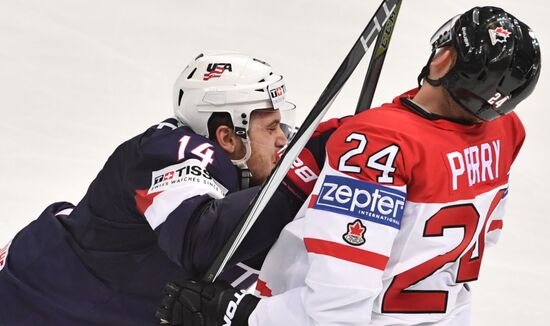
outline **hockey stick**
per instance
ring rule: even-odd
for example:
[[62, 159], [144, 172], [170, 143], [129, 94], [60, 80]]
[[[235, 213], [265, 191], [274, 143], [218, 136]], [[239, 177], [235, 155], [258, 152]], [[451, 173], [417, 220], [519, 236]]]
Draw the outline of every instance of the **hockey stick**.
[[318, 100], [291, 141], [272, 172], [252, 202], [244, 215], [245, 216], [236, 227], [228, 240], [203, 278], [204, 282], [212, 282], [217, 278], [260, 214], [287, 173], [295, 159], [304, 147], [335, 98], [343, 86], [355, 69], [375, 39], [380, 33], [382, 29], [381, 25], [385, 23], [400, 0], [383, 0], [373, 16], [320, 96]]
[[402, 2], [403, 1], [399, 0], [394, 10], [385, 24], [382, 31], [377, 38], [373, 53], [371, 57], [368, 69], [364, 81], [359, 98], [355, 113], [359, 113], [370, 108], [371, 106], [374, 95], [385, 59], [389, 45]]

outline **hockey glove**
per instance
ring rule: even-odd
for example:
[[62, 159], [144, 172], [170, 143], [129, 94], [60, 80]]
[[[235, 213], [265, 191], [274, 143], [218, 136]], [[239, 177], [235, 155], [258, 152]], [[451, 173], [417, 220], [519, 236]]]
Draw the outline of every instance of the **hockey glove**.
[[260, 299], [253, 295], [247, 294], [242, 290], [235, 289], [225, 282], [217, 281], [214, 283], [205, 283], [194, 281], [185, 281], [180, 284], [173, 282], [168, 283], [165, 287], [163, 300], [156, 313], [156, 317], [160, 320], [161, 325], [207, 326], [218, 326], [222, 325], [243, 326], [247, 326], [249, 316], [255, 308]]

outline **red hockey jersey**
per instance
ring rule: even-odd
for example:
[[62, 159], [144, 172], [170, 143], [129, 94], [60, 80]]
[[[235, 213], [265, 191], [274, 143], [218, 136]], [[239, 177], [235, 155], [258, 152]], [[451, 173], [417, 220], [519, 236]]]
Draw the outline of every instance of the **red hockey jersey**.
[[265, 296], [249, 319], [249, 325], [407, 325], [423, 323], [446, 325], [468, 325], [471, 290], [468, 284], [477, 279], [486, 245], [496, 242], [503, 224], [503, 210], [508, 190], [509, 170], [525, 138], [523, 126], [514, 113], [487, 123], [467, 125], [443, 119], [430, 119], [415, 112], [406, 98], [415, 96], [412, 91], [379, 108], [369, 110], [345, 121], [331, 136], [327, 143], [327, 158], [313, 191], [293, 222], [287, 225], [264, 262], [256, 291]]

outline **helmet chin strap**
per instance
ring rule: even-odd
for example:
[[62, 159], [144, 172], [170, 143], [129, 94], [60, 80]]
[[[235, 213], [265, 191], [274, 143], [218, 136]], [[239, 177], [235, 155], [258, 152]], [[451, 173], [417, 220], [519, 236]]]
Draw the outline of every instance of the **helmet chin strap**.
[[245, 189], [249, 187], [252, 175], [247, 165], [247, 162], [250, 158], [252, 152], [250, 143], [248, 139], [241, 138], [245, 147], [245, 154], [243, 158], [236, 160], [231, 160], [233, 165], [234, 165], [239, 169], [240, 173], [241, 185], [241, 189]]
[[435, 87], [442, 85], [442, 83], [441, 79], [435, 80], [428, 77], [430, 70], [429, 68], [432, 61], [436, 53], [436, 50], [434, 49], [431, 54], [426, 65], [423, 67], [421, 72], [418, 77], [417, 82], [418, 80], [418, 85], [420, 88], [422, 84], [422, 80], [426, 80], [429, 84]]

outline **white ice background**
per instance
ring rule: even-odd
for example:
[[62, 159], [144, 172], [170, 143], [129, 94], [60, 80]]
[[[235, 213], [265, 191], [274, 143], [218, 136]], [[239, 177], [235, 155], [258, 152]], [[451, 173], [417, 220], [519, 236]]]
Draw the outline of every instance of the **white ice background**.
[[[63, 200], [77, 203], [109, 155], [119, 143], [172, 115], [172, 84], [179, 73], [192, 58], [205, 49], [227, 49], [250, 53], [267, 61], [286, 78], [289, 98], [297, 104], [301, 119], [306, 115], [379, 4], [379, 0], [281, 0], [277, 1], [239, 0], [212, 1], [164, 0], [0, 0], [0, 235], [0, 248], [50, 203]], [[543, 0], [458, 1], [405, 0], [401, 11], [374, 102], [378, 105], [415, 86], [417, 74], [429, 55], [428, 38], [447, 19], [476, 5], [499, 5], [529, 24], [538, 36], [542, 47], [543, 70], [537, 89], [517, 110], [527, 129], [527, 139], [512, 171], [510, 197], [502, 238], [498, 246], [487, 251], [473, 302], [473, 325], [549, 325], [546, 310], [549, 304], [550, 276], [550, 239], [547, 218], [550, 177], [545, 169], [548, 149], [550, 114], [545, 94], [550, 89], [548, 74], [550, 34], [550, 11]], [[340, 116], [353, 113], [366, 66], [366, 59], [343, 90], [327, 117]]]

